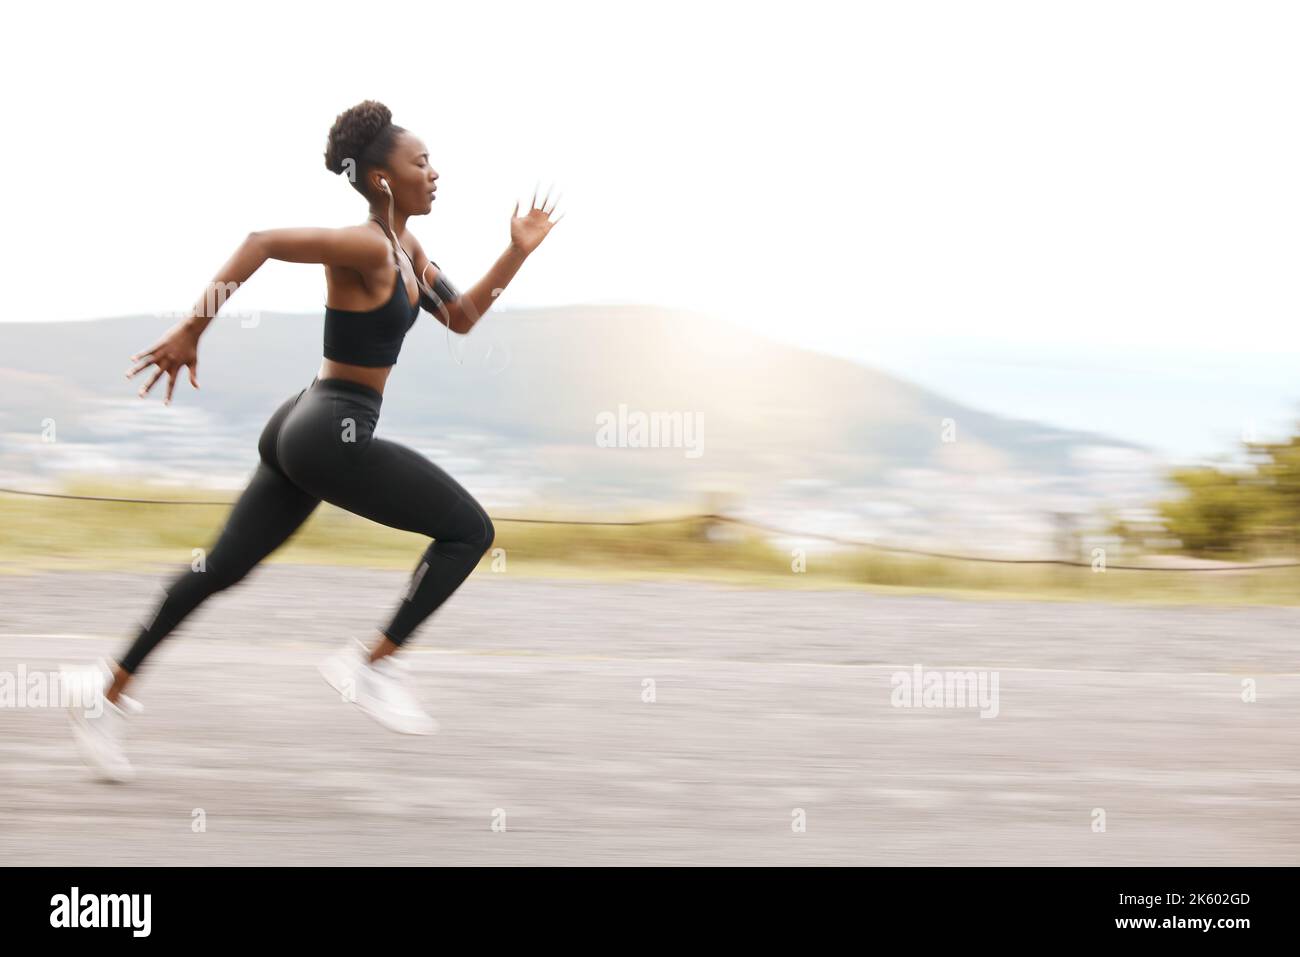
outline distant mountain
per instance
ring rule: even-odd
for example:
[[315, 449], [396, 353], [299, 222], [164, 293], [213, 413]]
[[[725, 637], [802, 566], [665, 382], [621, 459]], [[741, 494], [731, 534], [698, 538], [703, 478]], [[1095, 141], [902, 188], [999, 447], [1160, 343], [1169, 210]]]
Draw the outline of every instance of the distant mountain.
[[[494, 309], [472, 335], [447, 342], [445, 329], [424, 313], [407, 340], [387, 388], [378, 434], [411, 445], [452, 472], [491, 508], [521, 512], [551, 507], [600, 511], [651, 505], [688, 507], [706, 493], [720, 490], [768, 521], [805, 529], [990, 548], [1005, 541], [1018, 548], [1051, 528], [1049, 513], [1086, 511], [1102, 501], [1135, 502], [1155, 491], [1158, 460], [1132, 443], [987, 414], [891, 376], [844, 360], [771, 342], [700, 314], [632, 306], [584, 306], [549, 309]], [[255, 463], [257, 437], [274, 408], [311, 381], [319, 365], [322, 316], [264, 313], [255, 321], [219, 315], [200, 343], [199, 390], [180, 380], [172, 406], [163, 407], [164, 380], [145, 402], [134, 397], [145, 376], [124, 380], [129, 355], [149, 347], [172, 321], [138, 316], [79, 323], [0, 323], [0, 477], [6, 485], [43, 486], [71, 473], [145, 477], [179, 484], [239, 486]], [[636, 447], [639, 415], [682, 426], [654, 448]]]

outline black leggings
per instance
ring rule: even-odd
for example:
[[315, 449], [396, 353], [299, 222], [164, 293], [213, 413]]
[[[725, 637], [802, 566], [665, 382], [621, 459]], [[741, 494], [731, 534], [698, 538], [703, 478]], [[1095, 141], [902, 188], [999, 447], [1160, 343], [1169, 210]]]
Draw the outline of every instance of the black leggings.
[[259, 463], [218, 538], [201, 562], [197, 560], [171, 581], [151, 621], [143, 628], [118, 664], [133, 675], [153, 648], [208, 596], [236, 584], [293, 534], [323, 500], [381, 524], [433, 537], [383, 634], [398, 646], [462, 584], [494, 541], [494, 527], [486, 512], [468, 492], [438, 466], [410, 448], [372, 435], [380, 413], [382, 395], [375, 389], [345, 379], [318, 379], [283, 403], [270, 418], [259, 440]]

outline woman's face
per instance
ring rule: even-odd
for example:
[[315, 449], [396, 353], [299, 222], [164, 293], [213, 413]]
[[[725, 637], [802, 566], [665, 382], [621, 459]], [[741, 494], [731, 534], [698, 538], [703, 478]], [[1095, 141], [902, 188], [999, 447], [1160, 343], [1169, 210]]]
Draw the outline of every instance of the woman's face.
[[389, 159], [391, 175], [388, 179], [392, 188], [395, 205], [410, 215], [424, 215], [431, 211], [438, 174], [431, 166], [427, 148], [421, 140], [408, 131], [403, 131], [398, 138]]

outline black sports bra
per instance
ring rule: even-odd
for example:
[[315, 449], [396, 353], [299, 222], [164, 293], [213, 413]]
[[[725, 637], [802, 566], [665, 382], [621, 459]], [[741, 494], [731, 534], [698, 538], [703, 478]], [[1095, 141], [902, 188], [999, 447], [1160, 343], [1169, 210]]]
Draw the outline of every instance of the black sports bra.
[[326, 359], [367, 367], [391, 366], [395, 364], [406, 335], [418, 316], [424, 295], [412, 306], [407, 297], [407, 289], [400, 266], [395, 263], [394, 289], [386, 304], [374, 310], [362, 311], [339, 309], [325, 305], [324, 340], [323, 354]]

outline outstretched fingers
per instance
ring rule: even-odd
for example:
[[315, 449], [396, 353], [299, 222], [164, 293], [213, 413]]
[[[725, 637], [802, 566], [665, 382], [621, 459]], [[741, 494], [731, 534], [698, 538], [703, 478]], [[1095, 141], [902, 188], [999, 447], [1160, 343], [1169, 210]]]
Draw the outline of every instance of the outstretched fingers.
[[149, 392], [160, 377], [164, 374], [164, 370], [160, 367], [151, 380], [139, 391], [138, 396], [142, 398]]
[[[550, 184], [540, 206], [537, 201], [537, 197], [540, 190], [540, 181], [536, 184], [530, 207], [530, 211], [538, 209], [548, 213], [554, 210], [555, 206], [561, 197], [562, 193], [557, 194], [555, 203], [551, 203], [550, 196], [555, 184]], [[516, 205], [516, 214], [518, 210], [518, 202]]]
[[558, 191], [552, 201], [551, 194], [555, 187], [554, 183], [550, 184], [540, 206], [537, 201], [540, 190], [540, 180], [536, 185], [529, 209], [523, 217], [519, 217], [520, 202], [516, 201], [512, 216], [517, 219], [521, 218], [527, 221], [539, 221], [544, 219], [547, 231], [567, 215], [567, 211], [561, 213], [558, 218], [552, 219], [563, 197], [563, 191]]
[[[133, 369], [129, 368], [126, 372], [125, 376], [128, 380], [133, 377], [143, 370], [156, 363], [152, 358], [146, 358], [138, 365]], [[137, 357], [134, 356], [130, 358], [133, 360]]]
[[125, 377], [130, 378], [137, 374], [142, 370], [147, 368], [154, 363], [153, 357], [162, 344], [161, 341], [148, 349], [129, 356], [129, 362], [141, 362], [132, 370], [129, 366]]
[[173, 369], [168, 372], [169, 380], [164, 404], [167, 405], [171, 402], [176, 384], [180, 379], [180, 373], [182, 369], [188, 370], [191, 383], [193, 387], [197, 389], [198, 385], [195, 374], [195, 367], [187, 364]]

